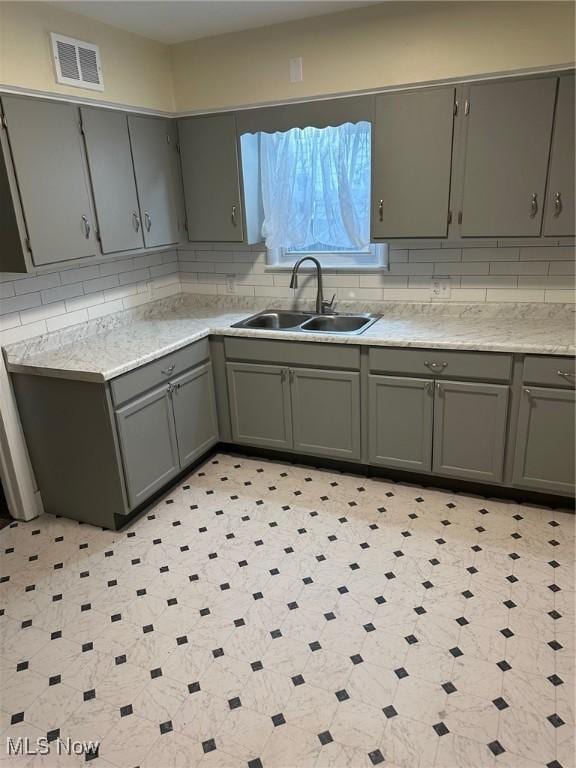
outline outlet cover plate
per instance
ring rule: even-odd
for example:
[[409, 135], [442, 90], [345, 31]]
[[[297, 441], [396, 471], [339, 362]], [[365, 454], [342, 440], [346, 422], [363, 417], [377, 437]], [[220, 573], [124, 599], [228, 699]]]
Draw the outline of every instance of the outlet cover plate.
[[450, 278], [432, 278], [430, 293], [432, 300], [448, 300], [451, 295], [451, 282]]

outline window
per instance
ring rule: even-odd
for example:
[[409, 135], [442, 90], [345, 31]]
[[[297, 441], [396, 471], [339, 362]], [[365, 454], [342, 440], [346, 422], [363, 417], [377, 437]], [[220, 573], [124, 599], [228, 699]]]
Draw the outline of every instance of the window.
[[316, 255], [324, 267], [334, 269], [379, 269], [386, 265], [386, 246], [370, 244], [371, 126], [368, 121], [319, 129], [314, 127], [292, 129], [285, 132], [248, 134], [242, 136], [242, 150], [257, 156], [262, 214], [262, 235], [268, 249], [268, 263], [278, 268], [289, 268], [304, 254]]

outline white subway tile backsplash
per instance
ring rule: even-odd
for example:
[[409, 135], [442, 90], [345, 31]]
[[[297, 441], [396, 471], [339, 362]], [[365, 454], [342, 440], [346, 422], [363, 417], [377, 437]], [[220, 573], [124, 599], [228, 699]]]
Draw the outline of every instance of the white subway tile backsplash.
[[31, 293], [18, 296], [10, 297], [2, 300], [0, 303], [0, 315], [10, 314], [11, 313], [32, 308], [41, 304], [41, 300], [40, 293]]
[[543, 275], [547, 274], [549, 266], [549, 262], [545, 261], [521, 261], [517, 262], [494, 262], [490, 264], [490, 274], [508, 274], [525, 275], [529, 274], [536, 275]]
[[17, 295], [40, 291], [56, 287], [61, 284], [59, 273], [51, 273], [46, 275], [36, 276], [22, 279], [14, 283], [14, 291]]
[[459, 261], [461, 260], [462, 250], [461, 248], [452, 248], [450, 249], [442, 249], [439, 251], [438, 249], [422, 250], [409, 250], [409, 262], [436, 262]]
[[490, 266], [489, 262], [468, 262], [452, 263], [438, 262], [434, 264], [434, 276], [469, 275], [481, 275], [488, 274]]
[[462, 250], [462, 260], [465, 261], [518, 261], [520, 250], [519, 248], [504, 247], [500, 248], [492, 247], [475, 247], [471, 248], [467, 247]]
[[[88, 294], [89, 293], [99, 292], [108, 289], [110, 289], [118, 285], [119, 275], [111, 275], [109, 276], [96, 278], [83, 283], [84, 292]], [[120, 274], [126, 274], [125, 272]]]
[[576, 272], [575, 268], [576, 264], [573, 259], [572, 261], [568, 261], [550, 262], [549, 270], [548, 274], [553, 275], [574, 276]]
[[47, 328], [49, 332], [61, 329], [68, 326], [88, 321], [88, 313], [86, 309], [70, 312], [50, 318], [46, 321]]
[[98, 264], [93, 266], [90, 266], [66, 270], [60, 273], [61, 281], [63, 285], [80, 282], [98, 277], [100, 273]]
[[523, 260], [539, 260], [558, 261], [563, 260], [574, 261], [576, 254], [576, 249], [572, 246], [541, 246], [537, 247], [525, 247], [521, 248], [520, 257]]
[[[122, 285], [132, 284], [148, 280], [151, 277], [149, 268], [144, 268], [126, 272], [120, 273], [117, 277], [118, 282]], [[105, 287], [113, 287], [112, 285]]]
[[62, 286], [42, 291], [40, 292], [42, 303], [46, 304], [75, 297], [83, 294], [83, 289], [82, 284], [70, 284], [72, 285]]
[[544, 301], [544, 290], [516, 289], [507, 290], [505, 289], [488, 289], [486, 293], [486, 300], [489, 302], [529, 302], [527, 303]]

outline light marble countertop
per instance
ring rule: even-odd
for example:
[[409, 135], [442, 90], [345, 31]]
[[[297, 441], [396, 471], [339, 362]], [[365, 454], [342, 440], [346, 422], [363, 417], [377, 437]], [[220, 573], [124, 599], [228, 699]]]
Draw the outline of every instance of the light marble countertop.
[[[116, 314], [95, 324], [82, 324], [63, 331], [7, 346], [4, 351], [9, 371], [94, 381], [109, 380], [209, 335], [222, 335], [360, 345], [407, 347], [565, 355], [575, 355], [574, 313], [568, 309], [562, 311], [530, 309], [531, 305], [512, 305], [508, 311], [482, 310], [474, 305], [438, 309], [380, 306], [385, 315], [362, 334], [348, 336], [335, 334], [231, 328], [233, 324], [257, 312], [259, 307], [243, 308], [231, 302], [218, 302], [208, 307], [188, 296], [180, 296], [170, 300], [162, 300], [139, 311], [132, 310]], [[374, 311], [374, 307], [363, 307], [357, 311]]]

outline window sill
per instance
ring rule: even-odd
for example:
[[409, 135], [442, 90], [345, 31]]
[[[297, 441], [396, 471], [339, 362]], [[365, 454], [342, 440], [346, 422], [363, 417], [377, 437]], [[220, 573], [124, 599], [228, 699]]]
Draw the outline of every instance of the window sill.
[[[388, 272], [389, 268], [385, 265], [379, 266], [356, 266], [322, 266], [322, 273], [375, 273]], [[292, 272], [294, 265], [265, 265], [265, 273], [281, 273]], [[316, 270], [315, 266], [302, 265], [298, 270], [298, 274], [305, 273], [315, 274]]]

